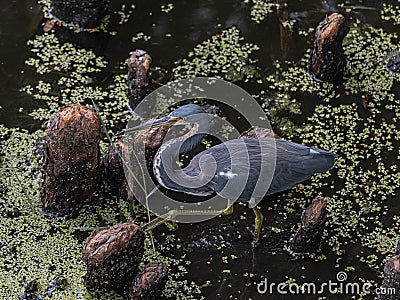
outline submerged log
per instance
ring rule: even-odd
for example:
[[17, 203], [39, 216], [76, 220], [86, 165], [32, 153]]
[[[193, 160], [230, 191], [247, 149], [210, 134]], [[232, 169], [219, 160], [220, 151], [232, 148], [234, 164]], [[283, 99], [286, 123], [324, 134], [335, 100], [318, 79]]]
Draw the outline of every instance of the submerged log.
[[124, 199], [127, 199], [126, 188], [126, 180], [124, 171], [124, 167], [122, 159], [122, 155], [127, 148], [127, 146], [122, 140], [118, 140], [112, 144], [108, 146], [103, 160], [105, 180], [110, 189], [112, 194], [118, 194], [118, 196]]
[[109, 0], [50, 0], [50, 12], [56, 20], [67, 26], [72, 28], [93, 31], [101, 25], [104, 19], [108, 15]]
[[62, 107], [58, 113], [47, 122], [47, 130], [44, 142], [44, 158], [43, 181], [41, 188], [41, 199], [45, 212], [52, 213], [56, 215], [73, 215], [81, 208], [83, 204], [92, 200], [98, 184], [98, 180], [100, 172], [100, 151], [99, 147], [100, 133], [100, 121], [98, 115], [93, 111], [79, 104], [74, 104], [68, 106]]
[[400, 299], [400, 255], [397, 255], [390, 258], [386, 263], [384, 269], [384, 278], [380, 292], [379, 299], [384, 300], [395, 300]]
[[322, 234], [325, 227], [325, 222], [327, 213], [326, 208], [327, 204], [324, 199], [315, 199], [312, 203], [303, 213], [301, 221], [301, 226], [291, 242], [290, 250], [296, 254], [308, 254], [315, 253], [319, 249], [321, 242], [322, 238]]
[[168, 277], [168, 268], [165, 264], [161, 263], [151, 263], [145, 267], [142, 272], [137, 275], [132, 284], [129, 291], [128, 298], [130, 300], [155, 300], [160, 299], [161, 294], [165, 287]]
[[288, 0], [276, 0], [277, 6], [277, 13], [280, 25], [280, 43], [282, 55], [283, 59], [288, 60], [293, 57], [293, 50], [297, 48], [294, 45], [293, 34], [293, 30], [287, 23], [289, 20]]
[[131, 105], [134, 109], [145, 96], [149, 93], [151, 85], [149, 75], [149, 71], [152, 60], [151, 56], [147, 52], [139, 49], [134, 51], [130, 52], [130, 57], [127, 64], [128, 66], [128, 76], [127, 80], [128, 88], [128, 97]]
[[84, 261], [87, 267], [87, 272], [84, 278], [85, 284], [89, 291], [95, 291], [98, 289], [112, 290], [121, 291], [127, 284], [131, 283], [133, 279], [138, 266], [142, 258], [144, 250], [144, 235], [143, 231], [139, 225], [132, 223], [123, 223], [101, 231], [92, 233], [88, 238], [83, 246], [82, 255]]
[[314, 79], [319, 82], [329, 82], [331, 83], [336, 82], [342, 78], [343, 73], [346, 63], [346, 58], [342, 46], [342, 42], [349, 30], [345, 17], [338, 13], [333, 13], [325, 18], [318, 26], [316, 30], [314, 47], [308, 63], [308, 74]]
[[385, 70], [393, 74], [397, 74], [400, 73], [400, 53], [398, 50], [396, 53], [389, 58], [387, 63], [385, 66]]

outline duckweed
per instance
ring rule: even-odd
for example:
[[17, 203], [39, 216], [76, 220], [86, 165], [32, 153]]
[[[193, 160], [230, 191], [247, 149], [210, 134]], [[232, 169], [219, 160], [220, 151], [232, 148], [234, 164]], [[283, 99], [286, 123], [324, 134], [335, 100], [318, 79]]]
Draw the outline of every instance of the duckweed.
[[[349, 61], [342, 86], [316, 83], [306, 75], [306, 66], [310, 51], [297, 63], [291, 62], [284, 66], [277, 62], [275, 73], [265, 77], [262, 83], [265, 88], [257, 97], [278, 132], [285, 138], [339, 153], [335, 168], [329, 172], [314, 176], [310, 182], [279, 196], [275, 207], [282, 218], [299, 214], [313, 198], [324, 197], [328, 202], [328, 220], [324, 240], [328, 245], [330, 252], [315, 256], [315, 260], [324, 260], [335, 253], [337, 270], [355, 271], [355, 267], [346, 265], [345, 252], [353, 245], [361, 245], [361, 250], [356, 259], [371, 268], [381, 269], [381, 262], [393, 253], [399, 238], [400, 217], [393, 214], [389, 208], [399, 194], [400, 175], [399, 168], [399, 138], [400, 99], [392, 87], [399, 82], [400, 77], [386, 72], [384, 67], [391, 52], [399, 47], [399, 37], [395, 34], [356, 22], [344, 42], [344, 49]], [[36, 142], [45, 134], [41, 130], [31, 133], [18, 129], [8, 129], [0, 124], [0, 223], [0, 244], [3, 254], [0, 258], [0, 271], [4, 280], [0, 284], [0, 297], [18, 300], [28, 282], [35, 280], [39, 283], [39, 294], [43, 297], [47, 286], [62, 278], [66, 285], [54, 292], [55, 299], [90, 299], [81, 279], [86, 270], [80, 255], [82, 243], [91, 229], [127, 221], [143, 222], [146, 214], [143, 207], [122, 201], [117, 206], [111, 197], [99, 195], [100, 206], [84, 212], [72, 220], [50, 219], [40, 215], [40, 160], [36, 154]], [[107, 66], [107, 59], [68, 43], [62, 43], [52, 34], [41, 34], [28, 43], [32, 53], [26, 63], [37, 73], [38, 80], [25, 87], [23, 91], [32, 95], [40, 106], [29, 113], [35, 119], [46, 120], [62, 106], [72, 103], [82, 103], [88, 105], [94, 100], [110, 133], [123, 124], [128, 117], [124, 66], [113, 78], [113, 84], [106, 88], [96, 85], [96, 78]], [[227, 29], [196, 46], [172, 71], [174, 79], [197, 76], [213, 76], [232, 81], [254, 82], [256, 63], [250, 56], [259, 46], [244, 41], [237, 27]], [[184, 256], [174, 252], [181, 249], [181, 242], [174, 234], [164, 233], [159, 236], [175, 245], [173, 249], [166, 243], [157, 243], [154, 250], [150, 237], [146, 238], [146, 254], [141, 266], [153, 261], [165, 262], [173, 270], [163, 295], [180, 299], [201, 299], [201, 290], [198, 284], [184, 280], [189, 263]], [[259, 23], [276, 8], [272, 1], [252, 0], [251, 18]], [[226, 265], [222, 273], [230, 275], [229, 262], [237, 258], [227, 251], [227, 241], [217, 240], [222, 260]], [[398, 25], [395, 6], [383, 4], [382, 18]], [[302, 113], [304, 101], [315, 102], [315, 108], [307, 115], [304, 123], [297, 120]], [[98, 298], [109, 299], [123, 299], [115, 294], [105, 294]], [[299, 33], [312, 40], [313, 28]], [[139, 33], [131, 41], [150, 39], [147, 35]], [[173, 8], [172, 4], [161, 6], [162, 12], [169, 13]], [[284, 230], [275, 226], [272, 230], [276, 236]], [[360, 277], [359, 282], [379, 283]], [[125, 22], [129, 15], [121, 13], [121, 21]], [[242, 276], [252, 278], [255, 274], [246, 272]], [[287, 285], [297, 280], [287, 277]], [[102, 150], [106, 149], [107, 141], [102, 141]], [[224, 230], [219, 229], [218, 234], [223, 234]]]
[[[261, 23], [269, 14], [275, 11], [278, 4], [275, 3], [275, 1], [265, 0], [251, 0], [252, 4], [251, 10], [250, 11], [250, 15], [252, 20], [257, 23]], [[245, 0], [244, 3], [250, 3], [250, 0]]]
[[[273, 95], [297, 103], [283, 106], [301, 108], [302, 103], [297, 99], [307, 99], [316, 102], [316, 106], [304, 125], [292, 125], [292, 131], [283, 130], [289, 139], [295, 139], [302, 143], [334, 152], [339, 155], [335, 167], [327, 173], [315, 175], [310, 184], [298, 186], [301, 197], [287, 203], [280, 213], [282, 217], [305, 208], [310, 200], [319, 197], [324, 197], [328, 202], [328, 220], [325, 241], [337, 255], [337, 267], [342, 268], [341, 262], [350, 244], [361, 244], [364, 248], [358, 256], [359, 260], [372, 268], [380, 269], [382, 260], [393, 253], [398, 240], [399, 217], [389, 213], [389, 207], [398, 196], [400, 183], [398, 138], [399, 134], [400, 99], [393, 91], [393, 84], [399, 82], [400, 76], [391, 74], [384, 69], [387, 52], [398, 47], [398, 36], [373, 27], [356, 22], [344, 41], [344, 49], [348, 59], [348, 65], [342, 87], [337, 87], [330, 84], [320, 84], [313, 81], [305, 74], [309, 50], [298, 65], [290, 63], [285, 70], [278, 65], [276, 74], [266, 77], [270, 89], [263, 93], [267, 99]], [[280, 124], [273, 112], [269, 111], [270, 106], [265, 105], [273, 123]], [[279, 197], [282, 203], [297, 192], [293, 191]], [[292, 114], [300, 112], [294, 110]]]
[[245, 82], [254, 77], [255, 72], [254, 61], [250, 57], [253, 51], [260, 49], [256, 45], [243, 42], [244, 38], [240, 35], [240, 31], [235, 27], [231, 27], [222, 31], [221, 34], [214, 35], [209, 39], [198, 45], [172, 70], [174, 79], [180, 79], [192, 77], [209, 76], [232, 81], [244, 80]]
[[381, 18], [386, 21], [392, 22], [395, 25], [400, 25], [400, 6], [386, 3], [383, 3], [382, 6], [381, 14]]

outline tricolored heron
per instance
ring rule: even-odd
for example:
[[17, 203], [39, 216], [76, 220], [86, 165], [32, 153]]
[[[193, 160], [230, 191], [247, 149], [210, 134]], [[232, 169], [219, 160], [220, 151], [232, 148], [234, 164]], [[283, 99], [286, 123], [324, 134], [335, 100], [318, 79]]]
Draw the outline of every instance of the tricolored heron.
[[[133, 128], [127, 129], [123, 133], [180, 122], [192, 125], [191, 129], [184, 135], [168, 140], [161, 145], [153, 159], [153, 169], [155, 177], [159, 184], [168, 189], [196, 196], [208, 196], [216, 193], [228, 200], [228, 207], [219, 213], [232, 213], [232, 202], [249, 202], [253, 207], [255, 215], [255, 223], [254, 244], [258, 242], [263, 216], [253, 202], [258, 198], [287, 190], [308, 179], [314, 174], [328, 171], [334, 164], [336, 155], [330, 152], [271, 137], [266, 138], [259, 135], [255, 138], [242, 138], [230, 140], [212, 147], [194, 156], [188, 165], [179, 172], [172, 174], [176, 180], [171, 179], [171, 173], [166, 170], [163, 161], [167, 154], [183, 153], [191, 150], [199, 145], [209, 127], [209, 119], [200, 116], [205, 112], [202, 108], [194, 104], [189, 104], [180, 107], [168, 115], [157, 120], [153, 120]], [[166, 221], [173, 219], [182, 214], [197, 214], [202, 212], [186, 212], [172, 211], [146, 224], [146, 228], [153, 228]], [[268, 189], [256, 183], [264, 180], [263, 176], [267, 175], [260, 170], [274, 163], [275, 165]], [[232, 169], [241, 170], [242, 158], [247, 155], [249, 164], [242, 169], [251, 170], [248, 174], [233, 173]], [[239, 193], [234, 189], [224, 189], [228, 182], [232, 186], [245, 186]], [[202, 185], [198, 182], [202, 174], [209, 174], [213, 173]], [[212, 159], [216, 163], [212, 171], [203, 169], [211, 165]], [[231, 158], [232, 148], [235, 153], [235, 158]], [[194, 121], [191, 117], [195, 115], [199, 116]], [[268, 156], [275, 155], [275, 163], [273, 158]]]

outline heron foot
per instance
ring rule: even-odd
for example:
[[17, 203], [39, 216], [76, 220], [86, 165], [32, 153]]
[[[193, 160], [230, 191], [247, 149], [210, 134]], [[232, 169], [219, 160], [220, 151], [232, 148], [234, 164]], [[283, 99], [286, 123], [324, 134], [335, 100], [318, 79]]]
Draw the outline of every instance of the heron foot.
[[220, 215], [223, 216], [229, 215], [233, 214], [234, 209], [233, 207], [233, 203], [230, 201], [228, 201], [227, 206], [222, 212]]
[[254, 207], [253, 209], [255, 216], [255, 228], [253, 242], [253, 247], [256, 247], [258, 243], [264, 217], [260, 211], [257, 207]]

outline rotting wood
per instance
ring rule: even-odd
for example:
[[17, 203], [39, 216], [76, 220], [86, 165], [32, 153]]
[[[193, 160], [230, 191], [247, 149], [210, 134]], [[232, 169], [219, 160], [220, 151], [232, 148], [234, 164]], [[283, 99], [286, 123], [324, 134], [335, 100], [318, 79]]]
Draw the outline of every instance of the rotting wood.
[[109, 0], [50, 0], [49, 13], [54, 16], [55, 19], [63, 25], [81, 31], [96, 32], [96, 29], [101, 26], [104, 19], [108, 14]]
[[151, 87], [151, 82], [149, 76], [149, 71], [152, 60], [151, 56], [147, 52], [139, 49], [134, 51], [130, 52], [130, 56], [127, 63], [128, 67], [128, 75], [127, 79], [128, 89], [128, 96], [130, 104], [134, 108], [138, 105], [149, 92]]
[[272, 138], [279, 139], [279, 137], [272, 129], [257, 127], [258, 126], [254, 126], [249, 129], [241, 134], [240, 137], [243, 138]]
[[58, 216], [71, 215], [75, 215], [84, 204], [93, 202], [94, 194], [97, 188], [100, 174], [100, 151], [99, 147], [100, 133], [100, 121], [98, 116], [94, 111], [79, 104], [73, 104], [71, 105], [62, 107], [59, 112], [48, 121], [43, 147], [44, 158], [43, 173], [43, 181], [41, 187], [41, 198], [44, 211]]
[[379, 299], [384, 300], [396, 300], [400, 299], [400, 255], [398, 254], [389, 259], [385, 264], [384, 271], [384, 277], [380, 292]]
[[323, 231], [325, 227], [326, 216], [327, 214], [326, 208], [327, 204], [324, 199], [319, 198], [314, 200], [313, 201], [302, 214], [301, 222], [301, 226], [297, 232], [292, 240], [290, 248], [291, 251], [296, 254], [311, 254], [316, 252], [319, 248], [321, 243]]
[[342, 14], [334, 13], [325, 18], [318, 26], [316, 29], [314, 47], [308, 63], [308, 74], [314, 79], [319, 82], [328, 82], [333, 83], [339, 81], [342, 77], [346, 64], [346, 58], [342, 46], [342, 41], [349, 31], [349, 28], [345, 18]]
[[137, 268], [142, 258], [144, 250], [144, 234], [142, 228], [138, 225], [134, 223], [122, 223], [100, 231], [92, 233], [87, 239], [83, 247], [82, 256], [87, 268], [87, 272], [84, 278], [85, 284], [88, 290], [92, 292], [100, 289], [122, 291], [131, 283], [136, 274]]
[[147, 265], [135, 278], [132, 284], [128, 294], [128, 300], [153, 300], [160, 299], [161, 294], [165, 287], [168, 277], [168, 267], [164, 264], [155, 262]]

